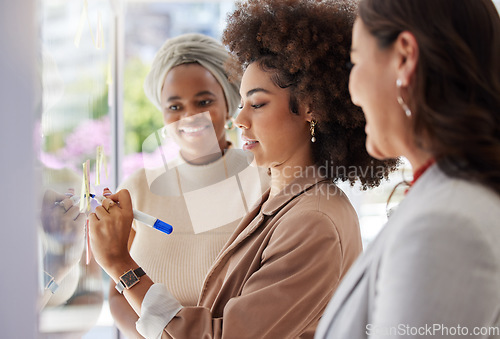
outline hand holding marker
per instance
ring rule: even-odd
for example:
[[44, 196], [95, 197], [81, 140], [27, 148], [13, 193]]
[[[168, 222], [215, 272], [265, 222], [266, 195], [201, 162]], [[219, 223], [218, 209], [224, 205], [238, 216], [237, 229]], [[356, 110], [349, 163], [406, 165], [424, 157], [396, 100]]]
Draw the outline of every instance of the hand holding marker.
[[[173, 227], [169, 224], [159, 219], [140, 211], [133, 209], [133, 213], [134, 219], [140, 221], [146, 225], [158, 230], [164, 233], [169, 234], [173, 232]], [[102, 203], [105, 198], [104, 196], [97, 196], [93, 194], [90, 194], [90, 197], [95, 199], [98, 203], [102, 205]], [[75, 205], [80, 199], [72, 195], [71, 199]]]
[[[133, 209], [133, 213], [134, 219], [139, 221], [147, 225], [164, 233], [169, 234], [173, 232], [173, 227], [169, 224], [161, 220], [147, 214], [143, 212]], [[103, 196], [97, 196], [93, 194], [90, 194], [91, 197], [95, 199], [98, 203], [102, 205], [102, 201], [106, 198]]]

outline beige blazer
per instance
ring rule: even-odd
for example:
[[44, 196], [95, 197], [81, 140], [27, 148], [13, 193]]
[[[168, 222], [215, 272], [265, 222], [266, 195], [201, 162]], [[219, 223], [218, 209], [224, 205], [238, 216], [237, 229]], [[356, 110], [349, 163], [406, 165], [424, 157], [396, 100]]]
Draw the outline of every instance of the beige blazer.
[[263, 197], [264, 203], [257, 204], [243, 220], [222, 250], [205, 279], [197, 307], [184, 307], [165, 328], [166, 337], [181, 338], [273, 338], [312, 338], [319, 319], [340, 280], [362, 250], [360, 233], [357, 215], [344, 193], [332, 181], [313, 178], [298, 178], [278, 195], [268, 200], [269, 190]]

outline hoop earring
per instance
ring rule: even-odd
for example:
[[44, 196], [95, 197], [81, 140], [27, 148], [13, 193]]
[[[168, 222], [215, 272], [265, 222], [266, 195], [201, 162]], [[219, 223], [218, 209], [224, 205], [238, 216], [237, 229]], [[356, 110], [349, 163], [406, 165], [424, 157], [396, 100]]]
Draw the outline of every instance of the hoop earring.
[[231, 117], [227, 120], [226, 121], [224, 125], [224, 128], [227, 130], [233, 130], [235, 127], [234, 119], [235, 118]]
[[397, 100], [400, 105], [404, 111], [405, 113], [405, 114], [408, 118], [411, 117], [412, 113], [410, 109], [406, 103], [404, 101], [401, 95], [401, 93], [402, 81], [399, 79], [398, 78], [396, 84], [398, 89], [398, 93]]
[[317, 123], [317, 122], [313, 120], [311, 120], [310, 125], [311, 141], [313, 143], [317, 142], [316, 141], [315, 132], [315, 127]]
[[164, 139], [168, 138], [167, 137], [166, 126], [163, 126], [160, 131], [161, 137]]

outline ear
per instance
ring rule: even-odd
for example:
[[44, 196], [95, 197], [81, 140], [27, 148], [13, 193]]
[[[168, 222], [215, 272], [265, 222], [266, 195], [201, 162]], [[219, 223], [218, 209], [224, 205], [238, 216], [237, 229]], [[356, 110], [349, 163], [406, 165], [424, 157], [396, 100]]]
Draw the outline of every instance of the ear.
[[306, 122], [311, 122], [313, 119], [313, 111], [312, 111], [310, 103], [301, 103], [303, 104], [299, 104], [299, 112], [303, 112], [305, 113], [304, 116]]
[[398, 61], [397, 70], [397, 76], [402, 82], [403, 87], [406, 87], [410, 84], [411, 80], [415, 73], [419, 58], [419, 47], [416, 39], [412, 33], [408, 31], [402, 31], [399, 35], [394, 45], [395, 51], [397, 54]]
[[313, 119], [313, 112], [308, 108], [306, 111], [305, 117], [306, 121], [310, 123]]

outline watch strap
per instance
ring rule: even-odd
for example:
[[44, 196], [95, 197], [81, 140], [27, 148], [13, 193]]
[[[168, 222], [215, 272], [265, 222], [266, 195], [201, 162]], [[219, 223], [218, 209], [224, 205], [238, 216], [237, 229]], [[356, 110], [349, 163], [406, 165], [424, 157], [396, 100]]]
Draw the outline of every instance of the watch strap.
[[[140, 281], [140, 277], [144, 276], [146, 274], [144, 270], [140, 267], [137, 268], [133, 270], [131, 269], [125, 272], [120, 278], [118, 282], [115, 286], [115, 289], [121, 294], [123, 294], [124, 289], [129, 289], [139, 282]], [[129, 280], [131, 279], [132, 281]]]

